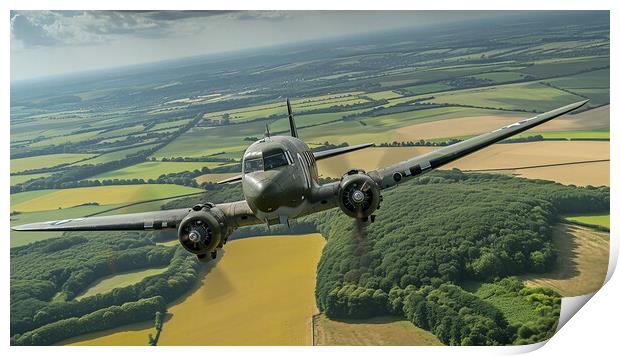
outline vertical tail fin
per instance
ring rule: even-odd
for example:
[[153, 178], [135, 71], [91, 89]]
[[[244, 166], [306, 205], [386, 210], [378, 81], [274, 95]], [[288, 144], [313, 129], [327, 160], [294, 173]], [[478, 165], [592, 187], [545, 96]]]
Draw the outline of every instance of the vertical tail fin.
[[290, 101], [287, 97], [288, 120], [289, 118], [290, 133], [292, 137], [296, 137], [297, 139], [298, 135], [296, 125], [294, 120], [291, 107]]

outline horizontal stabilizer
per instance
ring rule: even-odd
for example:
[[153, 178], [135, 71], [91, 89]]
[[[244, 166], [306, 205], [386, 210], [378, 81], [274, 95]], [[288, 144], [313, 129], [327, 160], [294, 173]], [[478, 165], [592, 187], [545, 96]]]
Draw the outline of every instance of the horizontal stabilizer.
[[237, 175], [232, 177], [216, 182], [218, 183], [216, 184], [222, 184], [234, 182], [239, 181], [242, 179], [242, 175]]

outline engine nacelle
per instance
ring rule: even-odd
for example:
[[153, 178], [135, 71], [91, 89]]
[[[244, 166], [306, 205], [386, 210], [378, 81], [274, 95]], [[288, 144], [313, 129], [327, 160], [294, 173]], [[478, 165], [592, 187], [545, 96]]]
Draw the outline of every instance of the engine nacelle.
[[212, 204], [204, 204], [196, 205], [182, 221], [179, 225], [178, 233], [178, 237], [181, 244], [187, 251], [197, 255], [204, 255], [216, 250], [216, 248], [221, 247], [231, 233], [231, 229], [227, 225], [223, 212]]
[[381, 199], [380, 191], [377, 183], [362, 170], [351, 170], [342, 177], [339, 188], [338, 197], [338, 203], [341, 210], [348, 216], [362, 220], [367, 220], [379, 206]]

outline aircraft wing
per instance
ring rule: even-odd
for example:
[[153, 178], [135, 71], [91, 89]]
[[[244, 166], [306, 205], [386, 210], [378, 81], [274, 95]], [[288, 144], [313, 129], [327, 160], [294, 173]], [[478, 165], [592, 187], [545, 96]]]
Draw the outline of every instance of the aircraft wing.
[[334, 156], [354, 151], [362, 149], [369, 147], [374, 146], [374, 143], [364, 143], [366, 144], [361, 144], [350, 146], [341, 147], [312, 153], [317, 161], [323, 159]]
[[[184, 209], [165, 210], [149, 212], [117, 215], [88, 217], [42, 222], [33, 223], [11, 227], [15, 231], [109, 231], [154, 230], [176, 229], [185, 216], [193, 209], [186, 208]], [[226, 217], [227, 221], [236, 226], [242, 226], [249, 225], [260, 222], [254, 215], [245, 201], [238, 201], [238, 202], [218, 204], [215, 206], [221, 209]]]
[[561, 107], [538, 115], [531, 118], [522, 120], [481, 135], [442, 148], [395, 164], [387, 167], [367, 173], [376, 180], [381, 182], [380, 188], [387, 188], [444, 165], [500, 141], [537, 126], [576, 109], [586, 104], [589, 100], [586, 100]]

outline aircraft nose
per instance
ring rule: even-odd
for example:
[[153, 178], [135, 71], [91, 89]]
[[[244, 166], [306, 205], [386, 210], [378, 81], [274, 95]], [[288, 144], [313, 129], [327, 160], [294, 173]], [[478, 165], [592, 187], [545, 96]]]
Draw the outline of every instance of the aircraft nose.
[[275, 183], [264, 186], [258, 191], [258, 195], [254, 202], [254, 204], [258, 210], [265, 212], [271, 212], [276, 210], [280, 206], [279, 201], [280, 195], [277, 188], [279, 186]]
[[263, 177], [246, 177], [244, 180], [244, 192], [249, 205], [258, 210], [264, 212], [272, 212], [281, 207], [284, 199], [286, 199], [288, 193], [286, 191], [279, 183], [277, 177], [273, 176], [266, 179]]

